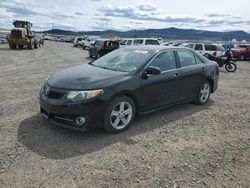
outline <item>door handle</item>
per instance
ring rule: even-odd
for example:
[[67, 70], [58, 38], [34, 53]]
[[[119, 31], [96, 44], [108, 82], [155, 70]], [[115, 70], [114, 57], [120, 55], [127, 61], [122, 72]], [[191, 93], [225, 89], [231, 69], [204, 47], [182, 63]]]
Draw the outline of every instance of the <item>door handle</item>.
[[179, 76], [178, 75], [180, 74], [176, 73], [172, 76], [175, 78]]
[[202, 67], [203, 72], [205, 69], [206, 71], [206, 67]]

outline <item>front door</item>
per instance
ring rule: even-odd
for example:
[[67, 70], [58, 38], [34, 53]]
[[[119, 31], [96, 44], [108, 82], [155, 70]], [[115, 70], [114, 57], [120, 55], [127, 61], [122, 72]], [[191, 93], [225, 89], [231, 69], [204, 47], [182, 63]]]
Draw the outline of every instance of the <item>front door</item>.
[[149, 110], [166, 105], [177, 102], [178, 100], [180, 84], [180, 70], [177, 69], [176, 63], [176, 59], [174, 54], [172, 50], [168, 50], [158, 54], [150, 63], [148, 66], [153, 66], [158, 68], [161, 70], [161, 74], [157, 75], [149, 75], [147, 79], [141, 79], [141, 86], [142, 106], [142, 110], [145, 111]]

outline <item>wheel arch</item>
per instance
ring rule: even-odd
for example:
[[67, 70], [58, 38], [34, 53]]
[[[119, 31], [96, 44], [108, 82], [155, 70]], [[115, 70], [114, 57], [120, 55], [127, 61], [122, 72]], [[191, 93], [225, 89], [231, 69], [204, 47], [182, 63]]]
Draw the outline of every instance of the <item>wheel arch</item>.
[[211, 79], [206, 79], [206, 81], [208, 81], [211, 87], [211, 93], [215, 92], [214, 91], [214, 81]]
[[109, 101], [109, 103], [111, 102], [116, 98], [120, 96], [124, 96], [128, 97], [134, 102], [135, 108], [135, 115], [139, 114], [140, 110], [139, 100], [138, 96], [137, 96], [131, 92], [129, 91], [124, 91], [117, 93], [112, 96]]

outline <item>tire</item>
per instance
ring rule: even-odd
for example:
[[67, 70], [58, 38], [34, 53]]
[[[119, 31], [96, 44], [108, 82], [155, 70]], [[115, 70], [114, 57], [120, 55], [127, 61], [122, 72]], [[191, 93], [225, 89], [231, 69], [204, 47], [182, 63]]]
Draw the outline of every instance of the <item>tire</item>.
[[237, 65], [235, 63], [231, 62], [227, 64], [225, 64], [225, 69], [229, 72], [235, 72], [237, 69]]
[[34, 44], [34, 48], [37, 49], [38, 49], [38, 46], [36, 42]]
[[23, 49], [23, 45], [18, 45], [19, 50], [20, 49]]
[[207, 103], [207, 102], [209, 99], [211, 92], [211, 84], [207, 81], [206, 81], [202, 83], [201, 86], [197, 92], [197, 94], [195, 99], [195, 103], [199, 105], [203, 105], [203, 104]]
[[241, 59], [242, 61], [246, 59], [245, 55], [241, 55], [240, 57], [240, 61]]
[[120, 96], [116, 98], [108, 105], [105, 115], [104, 120], [104, 127], [107, 132], [112, 133], [119, 133], [124, 131], [128, 129], [130, 126], [135, 116], [135, 113], [136, 111], [134, 103], [132, 99], [126, 96]]
[[28, 45], [28, 49], [32, 50], [33, 48], [32, 42], [31, 41]]
[[11, 43], [9, 43], [10, 50], [11, 49], [16, 49], [16, 45], [15, 45]]

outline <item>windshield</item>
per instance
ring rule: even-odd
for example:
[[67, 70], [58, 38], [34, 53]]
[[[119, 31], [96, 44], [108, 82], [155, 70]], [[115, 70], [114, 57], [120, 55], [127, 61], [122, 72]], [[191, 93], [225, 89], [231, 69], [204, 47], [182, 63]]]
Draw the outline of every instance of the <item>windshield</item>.
[[93, 62], [92, 65], [112, 70], [126, 72], [131, 72], [137, 70], [152, 56], [153, 52], [154, 51], [142, 50], [123, 49], [119, 49], [112, 52]]

